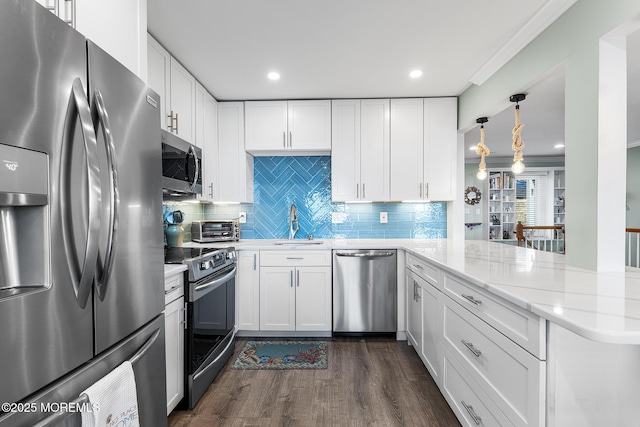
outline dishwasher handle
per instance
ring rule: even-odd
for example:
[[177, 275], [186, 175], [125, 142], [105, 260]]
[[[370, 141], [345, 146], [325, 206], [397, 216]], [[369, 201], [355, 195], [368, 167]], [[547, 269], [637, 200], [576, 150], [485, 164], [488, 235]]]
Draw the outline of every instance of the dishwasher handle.
[[393, 252], [358, 252], [354, 253], [344, 252], [336, 252], [336, 255], [342, 257], [358, 257], [362, 258], [366, 257], [368, 258], [387, 257], [395, 255], [395, 253]]

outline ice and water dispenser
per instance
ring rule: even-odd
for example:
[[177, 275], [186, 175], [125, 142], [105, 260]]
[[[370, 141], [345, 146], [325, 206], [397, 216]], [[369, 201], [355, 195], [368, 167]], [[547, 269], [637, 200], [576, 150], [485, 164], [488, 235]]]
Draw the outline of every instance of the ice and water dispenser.
[[47, 154], [0, 143], [0, 298], [7, 297], [49, 286], [49, 255], [48, 251], [50, 246], [48, 180], [49, 169]]

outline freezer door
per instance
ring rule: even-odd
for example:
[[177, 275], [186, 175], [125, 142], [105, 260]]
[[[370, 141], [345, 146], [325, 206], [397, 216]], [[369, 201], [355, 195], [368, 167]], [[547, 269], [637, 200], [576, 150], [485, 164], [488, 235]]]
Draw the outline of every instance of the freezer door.
[[[142, 427], [160, 427], [167, 426], [166, 407], [166, 393], [164, 339], [164, 316], [159, 316], [132, 336], [88, 364], [75, 371], [63, 379], [48, 387], [21, 404], [25, 410], [0, 415], [0, 427], [11, 427], [36, 426], [42, 427], [81, 426], [79, 410], [83, 407], [77, 399], [83, 391], [106, 375], [126, 360], [132, 360], [138, 401], [139, 422]], [[75, 401], [75, 406], [67, 405], [65, 411], [65, 404]]]
[[98, 156], [100, 160], [102, 211], [98, 264], [94, 295], [96, 332], [95, 345], [97, 354], [113, 345], [159, 314], [164, 309], [164, 268], [161, 175], [160, 98], [145, 83], [92, 42], [88, 40], [89, 95], [98, 144]]
[[[86, 39], [34, 1], [4, 0], [0, 2], [0, 127], [0, 143], [45, 155], [44, 163], [37, 167], [45, 169], [47, 197], [43, 204], [23, 205], [17, 199], [0, 207], [0, 250], [4, 255], [0, 263], [0, 402], [17, 402], [89, 360], [93, 354], [93, 315], [91, 301], [91, 281], [97, 250], [88, 243], [89, 206], [83, 201], [72, 206], [63, 203], [59, 196], [62, 183], [68, 191], [67, 182], [61, 180], [62, 175], [78, 175], [87, 170], [86, 156], [95, 149], [95, 137], [81, 131], [91, 129], [91, 119], [86, 96]], [[66, 159], [63, 164], [63, 146], [68, 147], [74, 139], [79, 162], [73, 165]], [[88, 188], [78, 180], [76, 189], [85, 197]], [[5, 179], [0, 184], [0, 192], [10, 192]], [[12, 162], [20, 159], [4, 158], [0, 163], [5, 168], [5, 160]], [[93, 200], [93, 209], [97, 212], [99, 200]], [[74, 217], [63, 221], [65, 212]], [[21, 168], [21, 161], [16, 161], [14, 167]]]

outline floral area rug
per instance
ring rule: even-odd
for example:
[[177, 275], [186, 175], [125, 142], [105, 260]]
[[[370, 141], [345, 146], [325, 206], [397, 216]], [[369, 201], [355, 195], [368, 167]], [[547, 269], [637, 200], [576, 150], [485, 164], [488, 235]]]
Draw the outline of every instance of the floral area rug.
[[282, 341], [249, 341], [242, 350], [232, 365], [232, 369], [326, 369], [328, 364], [327, 355], [327, 342], [323, 341], [294, 341], [284, 340]]

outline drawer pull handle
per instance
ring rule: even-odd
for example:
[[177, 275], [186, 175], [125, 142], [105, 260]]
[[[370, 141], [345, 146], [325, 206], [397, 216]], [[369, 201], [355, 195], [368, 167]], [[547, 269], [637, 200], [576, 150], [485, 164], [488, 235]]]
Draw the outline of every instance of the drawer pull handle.
[[476, 414], [475, 413], [472, 406], [471, 405], [467, 405], [464, 401], [461, 401], [461, 402], [463, 406], [469, 414], [477, 426], [481, 424], [481, 417], [480, 417]]
[[423, 270], [425, 269], [421, 266], [422, 265], [417, 264], [412, 265], [418, 269]]
[[304, 257], [288, 257], [285, 259], [292, 260], [304, 260]]
[[476, 357], [480, 357], [481, 353], [482, 355], [481, 351], [476, 349], [473, 344], [464, 340], [461, 340], [462, 343], [466, 346], [468, 350], [472, 352]]
[[469, 295], [461, 294], [462, 298], [466, 299], [467, 300], [473, 304], [477, 306], [481, 304], [482, 302], [483, 301], [474, 298], [473, 296]]

